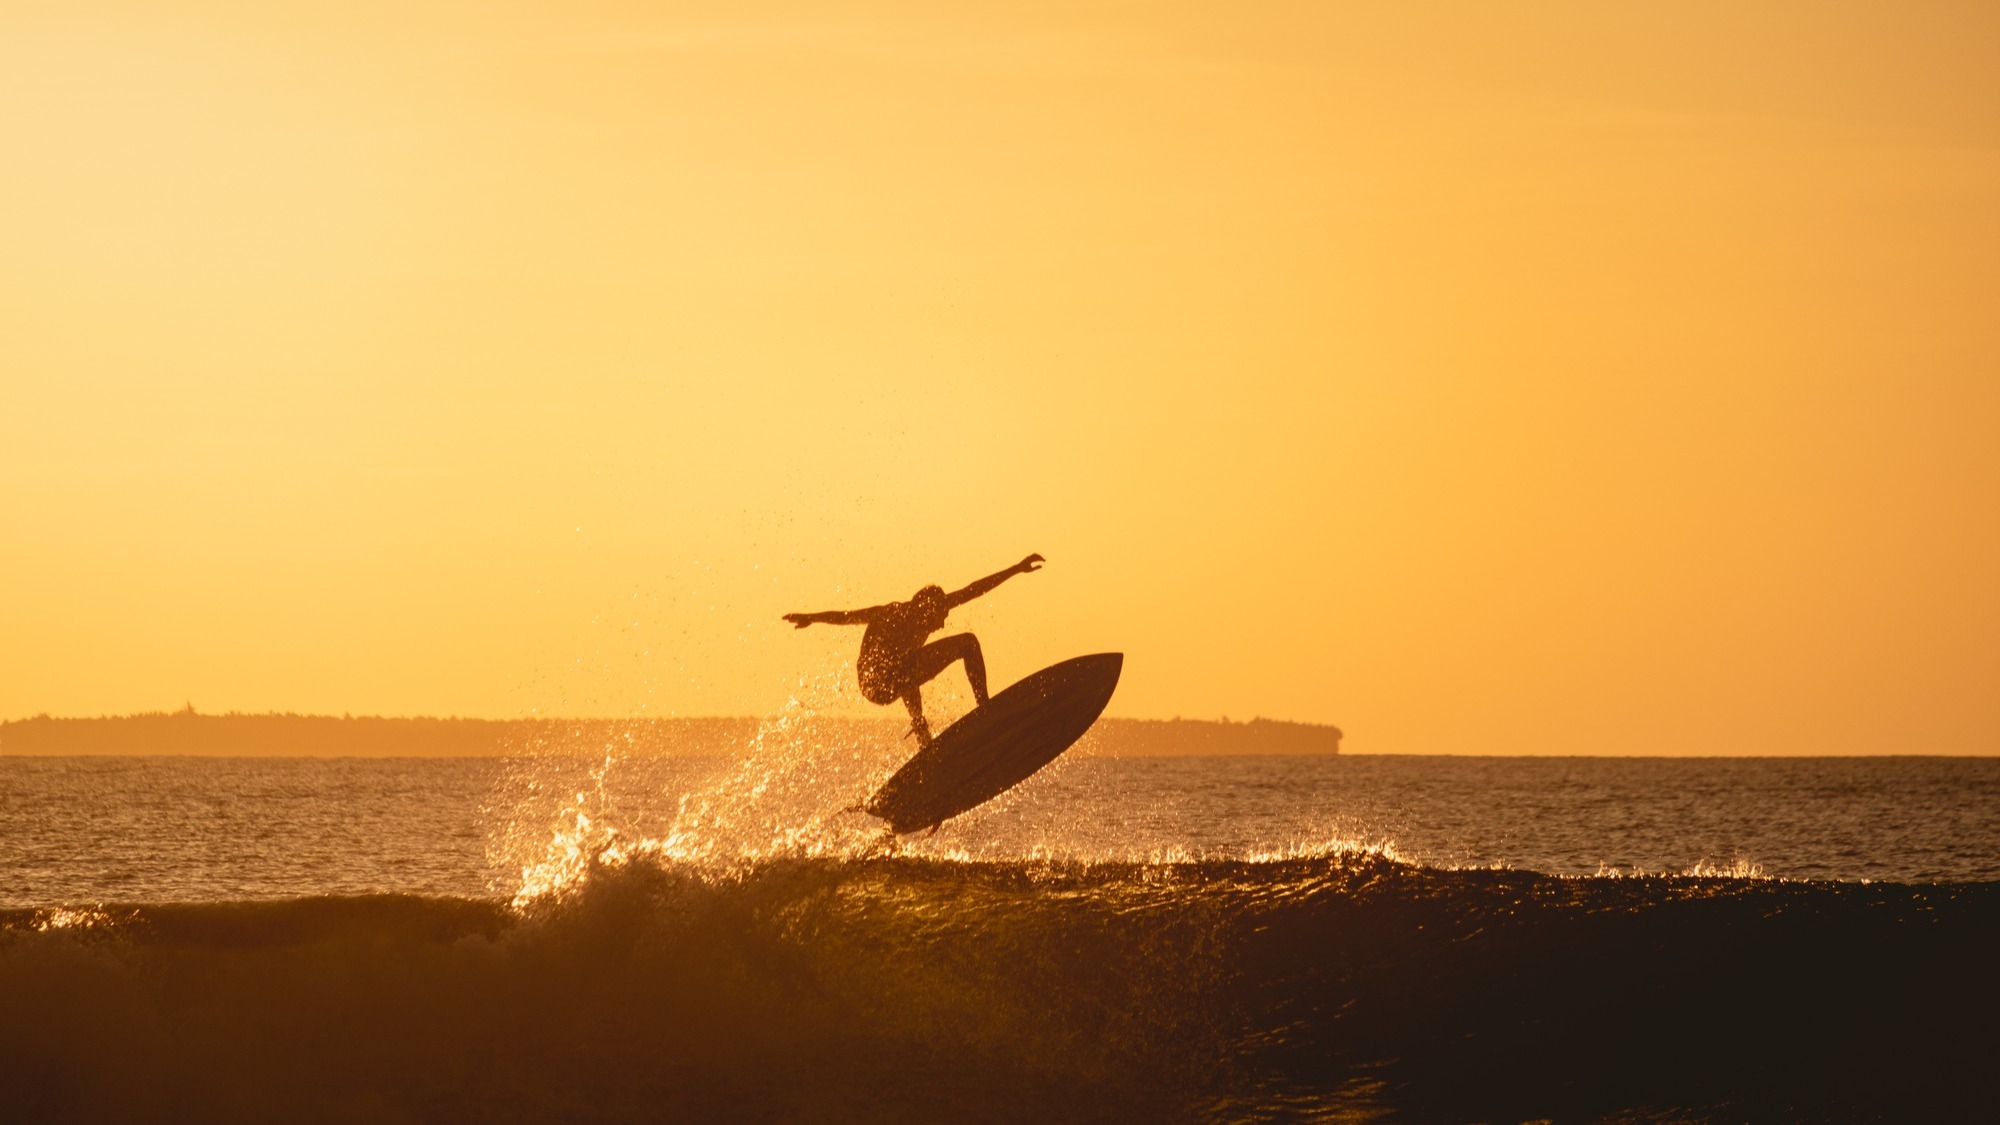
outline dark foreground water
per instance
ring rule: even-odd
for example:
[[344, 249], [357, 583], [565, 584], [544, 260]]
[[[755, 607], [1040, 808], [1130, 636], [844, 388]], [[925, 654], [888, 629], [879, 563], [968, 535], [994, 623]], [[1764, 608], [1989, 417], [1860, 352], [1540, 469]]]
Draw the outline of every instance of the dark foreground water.
[[809, 731], [776, 732], [738, 761], [536, 757], [507, 761], [0, 758], [0, 1121], [431, 1121], [1972, 1120], [1984, 1117], [2000, 974], [2000, 761], [1976, 760], [1078, 759], [923, 841], [886, 852], [866, 818], [836, 813], [895, 763], [875, 748], [820, 746]]

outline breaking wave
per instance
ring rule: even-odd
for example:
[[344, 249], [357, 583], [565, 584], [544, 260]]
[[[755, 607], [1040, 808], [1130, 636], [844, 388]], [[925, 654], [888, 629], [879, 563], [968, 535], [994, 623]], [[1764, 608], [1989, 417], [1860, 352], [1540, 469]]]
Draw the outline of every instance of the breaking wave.
[[148, 1121], [1185, 1120], [1812, 1117], [1955, 1117], [1981, 1104], [2000, 976], [1990, 955], [2000, 935], [2000, 884], [1828, 884], [1720, 877], [1568, 878], [1505, 870], [1440, 870], [1339, 847], [1247, 860], [1146, 863], [792, 855], [704, 865], [645, 850], [582, 858], [555, 893], [520, 900], [385, 896], [167, 905], [113, 905], [0, 913], [0, 1086], [12, 1121]]

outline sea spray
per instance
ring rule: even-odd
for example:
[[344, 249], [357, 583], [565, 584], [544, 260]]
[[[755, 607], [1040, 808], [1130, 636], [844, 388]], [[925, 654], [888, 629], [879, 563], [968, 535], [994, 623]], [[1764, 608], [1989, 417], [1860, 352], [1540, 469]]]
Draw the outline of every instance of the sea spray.
[[[665, 824], [649, 823], [618, 808], [609, 778], [632, 763], [629, 747], [614, 739], [599, 747], [540, 747], [515, 763], [509, 781], [520, 794], [506, 828], [497, 837], [501, 854], [524, 856], [513, 898], [517, 905], [566, 892], [590, 873], [637, 858], [701, 865], [712, 871], [781, 856], [806, 857], [862, 854], [881, 843], [879, 826], [872, 819], [841, 811], [850, 796], [861, 794], [894, 767], [862, 727], [824, 720], [816, 703], [831, 694], [822, 678], [801, 678], [800, 689], [777, 714], [760, 721], [734, 766], [667, 801], [648, 802], [649, 810], [669, 802], [675, 812]], [[574, 795], [551, 814], [548, 810], [549, 775], [574, 777], [574, 753], [581, 748], [603, 754], [581, 779], [561, 791]], [[543, 844], [538, 855], [531, 850], [538, 835]]]

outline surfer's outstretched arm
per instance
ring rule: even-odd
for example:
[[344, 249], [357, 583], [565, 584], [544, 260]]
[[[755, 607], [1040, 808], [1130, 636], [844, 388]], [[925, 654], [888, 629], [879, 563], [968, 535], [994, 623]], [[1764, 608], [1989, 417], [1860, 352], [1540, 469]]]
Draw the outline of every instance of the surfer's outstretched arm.
[[880, 606], [873, 606], [855, 610], [843, 611], [826, 611], [814, 613], [793, 613], [784, 615], [782, 619], [801, 629], [814, 623], [837, 624], [868, 624], [886, 607]]
[[1038, 554], [1031, 554], [1012, 567], [980, 579], [947, 596], [947, 606], [954, 607], [961, 605], [987, 593], [1015, 574], [1032, 572], [1040, 568], [1045, 559]]

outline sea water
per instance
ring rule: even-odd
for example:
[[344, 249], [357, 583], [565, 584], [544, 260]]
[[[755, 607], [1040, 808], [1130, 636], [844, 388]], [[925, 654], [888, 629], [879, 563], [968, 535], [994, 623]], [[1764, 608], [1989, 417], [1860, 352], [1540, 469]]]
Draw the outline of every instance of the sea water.
[[1952, 1119], [1977, 1111], [2000, 986], [2000, 759], [1069, 758], [988, 806], [891, 848], [868, 817], [843, 811], [897, 764], [884, 747], [824, 743], [807, 723], [766, 729], [738, 758], [625, 757], [597, 746], [503, 759], [0, 758], [0, 1120], [677, 1121], [701, 1120]]
[[[1725, 872], [1793, 879], [1927, 882], [2000, 880], [2000, 758], [1813, 758], [1695, 759], [1276, 756], [1216, 758], [1081, 758], [1065, 761], [1002, 800], [901, 846], [903, 854], [960, 856], [999, 861], [1060, 857], [1078, 859], [1245, 858], [1335, 842], [1377, 846], [1410, 863], [1447, 868], [1501, 867], [1564, 875]], [[581, 802], [633, 839], [668, 834], [690, 798], [721, 801], [741, 764], [716, 758], [546, 756], [538, 759], [0, 758], [0, 908], [108, 902], [204, 901], [379, 893], [512, 897], [567, 806]], [[831, 815], [866, 796], [866, 783], [844, 782], [794, 800], [800, 822]], [[876, 827], [867, 816], [849, 816], [847, 827], [866, 835]]]

